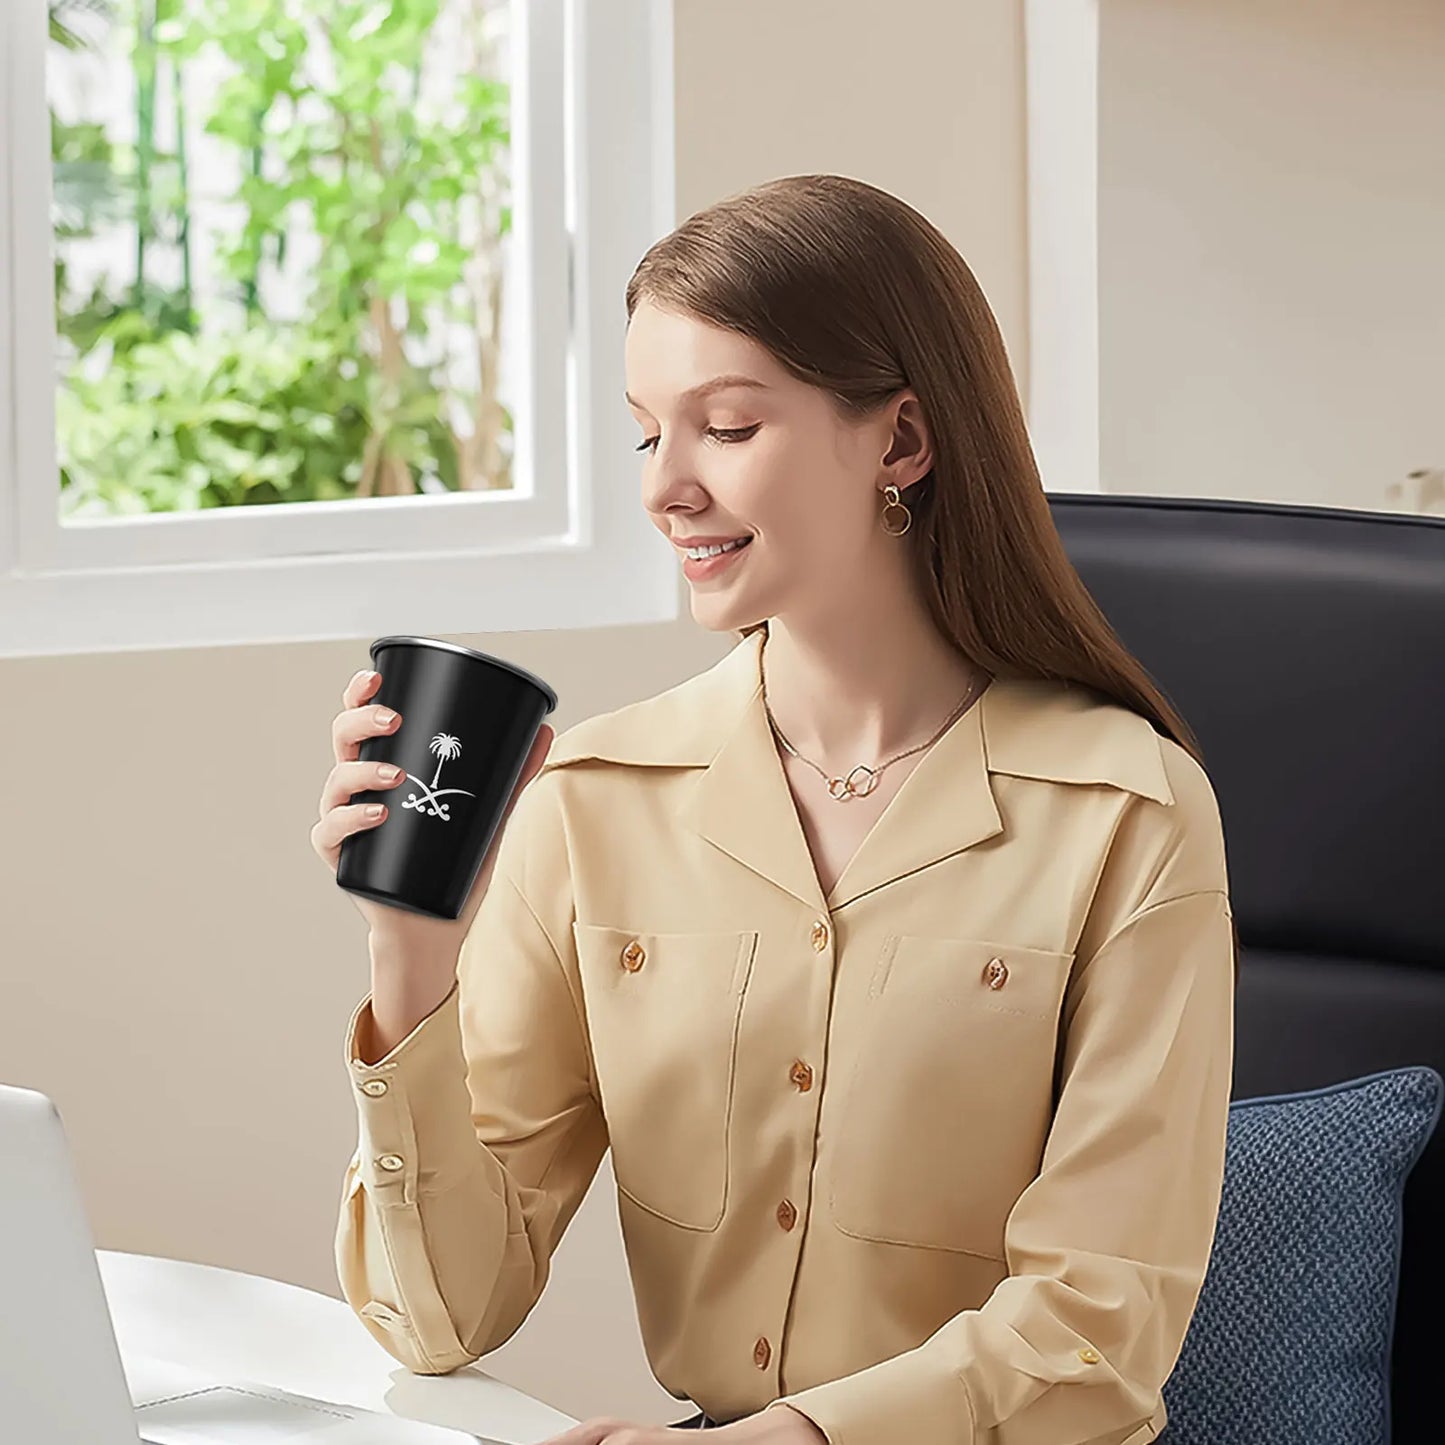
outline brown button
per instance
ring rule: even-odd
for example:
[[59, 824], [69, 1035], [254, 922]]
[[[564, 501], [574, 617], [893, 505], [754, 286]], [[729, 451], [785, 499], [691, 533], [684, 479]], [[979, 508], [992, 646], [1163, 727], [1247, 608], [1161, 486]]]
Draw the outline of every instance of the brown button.
[[796, 1209], [789, 1200], [784, 1199], [779, 1205], [776, 1212], [779, 1223], [784, 1230], [791, 1230], [794, 1226], [797, 1216]]
[[645, 959], [645, 949], [634, 939], [622, 951], [621, 958], [622, 966], [629, 971], [636, 971], [641, 968]]
[[378, 1097], [385, 1094], [389, 1087], [387, 1081], [383, 1079], [377, 1078], [364, 1081], [359, 1086], [362, 1092], [374, 1097]]
[[1085, 1362], [1091, 1364], [1099, 1362], [1101, 1358], [1097, 1351], [1090, 1347], [1085, 1347], [1077, 1351], [1078, 1357]]
[[771, 1354], [771, 1347], [766, 1337], [760, 1337], [755, 1344], [753, 1355], [754, 1361], [758, 1368], [766, 1368], [769, 1362]]
[[810, 1067], [801, 1061], [795, 1061], [790, 1071], [790, 1077], [801, 1092], [806, 1092], [811, 1088], [813, 1073]]
[[996, 990], [1003, 987], [1008, 977], [1008, 968], [1001, 958], [996, 957], [991, 959], [985, 967], [983, 977], [988, 987]]
[[827, 948], [829, 937], [829, 930], [826, 924], [822, 920], [818, 920], [813, 923], [811, 934], [812, 942], [815, 950], [820, 952]]

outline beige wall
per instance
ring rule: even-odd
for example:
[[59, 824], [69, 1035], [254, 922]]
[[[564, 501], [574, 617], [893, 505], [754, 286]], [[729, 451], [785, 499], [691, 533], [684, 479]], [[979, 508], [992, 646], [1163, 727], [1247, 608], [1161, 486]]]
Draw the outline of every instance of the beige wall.
[[[367, 661], [367, 637], [343, 642], [0, 661], [0, 759], [9, 770], [0, 840], [0, 1079], [50, 1092], [65, 1118], [99, 1246], [221, 1264], [338, 1294], [330, 1253], [342, 1171], [354, 1147], [355, 1113], [340, 1050], [345, 1022], [369, 982], [363, 922], [307, 841], [330, 756], [328, 726], [347, 678]], [[935, 0], [900, 0], [881, 15], [869, 0], [749, 0], [722, 5], [683, 0], [677, 5], [678, 199], [680, 217], [733, 190], [778, 174], [808, 170], [844, 171], [898, 192], [940, 225], [969, 257], [1018, 357], [1025, 327], [1021, 30], [1015, 0], [946, 7]], [[658, 1387], [642, 1354], [618, 1230], [608, 1161], [558, 1251], [554, 1276], [533, 1316], [484, 1368], [573, 1414], [616, 1413], [662, 1423], [690, 1412]], [[685, 604], [675, 624], [590, 632], [455, 635], [539, 672], [559, 691], [558, 728], [670, 686], [718, 659], [730, 642], [692, 622]]]
[[1209, 496], [1445, 515], [1445, 293], [1440, 270], [1445, 223], [1445, 8], [1435, 0], [1202, 0], [1180, 5], [1148, 0], [1106, 0], [1101, 6], [1099, 85], [1100, 441], [1102, 486], [1112, 492]]

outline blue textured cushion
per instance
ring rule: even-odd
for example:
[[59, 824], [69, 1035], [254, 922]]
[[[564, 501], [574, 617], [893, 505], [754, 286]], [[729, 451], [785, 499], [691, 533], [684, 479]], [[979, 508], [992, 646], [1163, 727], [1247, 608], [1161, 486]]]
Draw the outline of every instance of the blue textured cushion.
[[1158, 1440], [1183, 1445], [1388, 1445], [1390, 1357], [1399, 1277], [1404, 1183], [1440, 1119], [1445, 1080], [1429, 1066], [1410, 1066], [1298, 1093], [1237, 1100], [1230, 1105], [1224, 1186], [1209, 1268], [1179, 1360], [1163, 1389], [1169, 1419]]

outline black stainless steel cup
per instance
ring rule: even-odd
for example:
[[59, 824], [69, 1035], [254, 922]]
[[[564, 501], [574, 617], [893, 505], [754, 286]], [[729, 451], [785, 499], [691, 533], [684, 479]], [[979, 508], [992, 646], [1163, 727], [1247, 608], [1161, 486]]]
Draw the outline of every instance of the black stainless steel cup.
[[383, 680], [369, 703], [387, 706], [402, 714], [395, 732], [368, 737], [359, 746], [359, 760], [391, 762], [405, 769], [406, 779], [388, 788], [358, 791], [351, 803], [385, 802], [390, 812], [382, 821], [345, 837], [341, 845], [335, 881], [345, 890], [403, 910], [454, 920], [460, 916], [544, 717], [558, 705], [555, 692], [540, 678], [502, 659], [453, 643], [420, 636], [388, 636], [375, 640], [370, 649], [373, 666]]

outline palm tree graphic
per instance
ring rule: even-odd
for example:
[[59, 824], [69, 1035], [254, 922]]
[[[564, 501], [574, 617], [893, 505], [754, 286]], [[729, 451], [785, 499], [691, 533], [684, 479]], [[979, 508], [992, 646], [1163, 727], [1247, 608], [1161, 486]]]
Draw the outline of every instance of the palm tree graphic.
[[443, 733], [439, 733], [432, 738], [428, 749], [439, 757], [439, 763], [431, 785], [433, 791], [437, 786], [442, 766], [445, 761], [460, 755], [461, 747], [459, 740], [454, 736]]
[[459, 739], [446, 733], [439, 733], [430, 740], [429, 750], [440, 759], [431, 785], [427, 785], [415, 776], [408, 775], [408, 780], [422, 790], [422, 796], [412, 794], [403, 800], [403, 808], [415, 808], [419, 813], [439, 817], [444, 821], [450, 818], [449, 805], [438, 800], [448, 794], [462, 794], [466, 796], [474, 796], [467, 790], [456, 788], [438, 790], [438, 784], [442, 767], [446, 761], [460, 755], [461, 747]]

